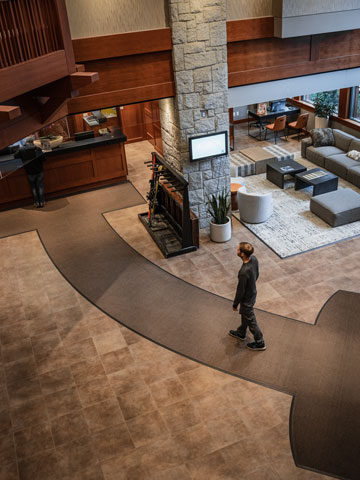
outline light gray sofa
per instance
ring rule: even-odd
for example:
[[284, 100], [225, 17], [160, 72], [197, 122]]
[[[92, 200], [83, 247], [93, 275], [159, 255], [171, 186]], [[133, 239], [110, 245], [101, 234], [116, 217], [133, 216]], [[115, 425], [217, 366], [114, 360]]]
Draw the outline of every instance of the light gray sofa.
[[306, 158], [317, 165], [348, 181], [358, 187], [360, 187], [360, 161], [353, 160], [346, 155], [346, 153], [352, 150], [356, 150], [360, 152], [360, 139], [337, 129], [332, 129], [335, 141], [334, 146], [313, 147], [311, 137], [303, 139], [301, 143], [301, 153], [303, 158]]

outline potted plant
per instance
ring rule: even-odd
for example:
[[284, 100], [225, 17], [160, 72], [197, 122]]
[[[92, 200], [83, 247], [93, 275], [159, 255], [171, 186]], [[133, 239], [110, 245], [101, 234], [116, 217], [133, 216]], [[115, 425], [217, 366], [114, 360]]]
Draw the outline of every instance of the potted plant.
[[330, 115], [336, 111], [336, 105], [333, 100], [330, 92], [322, 92], [317, 94], [316, 94], [314, 102], [315, 116], [315, 128], [328, 128], [329, 119]]
[[208, 212], [211, 216], [210, 227], [210, 237], [212, 241], [221, 243], [231, 240], [231, 220], [228, 214], [231, 205], [230, 196], [228, 192], [224, 188], [224, 190], [216, 195], [211, 195], [208, 199]]

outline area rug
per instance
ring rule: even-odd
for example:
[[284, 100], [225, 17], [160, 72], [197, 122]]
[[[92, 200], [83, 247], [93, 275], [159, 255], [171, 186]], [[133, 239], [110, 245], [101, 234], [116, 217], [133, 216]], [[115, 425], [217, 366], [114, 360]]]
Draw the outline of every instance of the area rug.
[[[272, 192], [274, 210], [272, 215], [266, 222], [259, 224], [242, 223], [280, 257], [285, 258], [352, 238], [360, 235], [360, 221], [333, 228], [310, 211], [310, 201], [312, 194], [312, 187], [296, 191], [294, 189], [294, 179], [290, 176], [286, 178], [284, 191], [266, 179], [266, 173], [245, 178], [248, 193], [265, 193]], [[317, 166], [297, 155], [294, 159], [309, 169]], [[358, 192], [358, 188], [339, 178], [339, 188], [350, 188]], [[239, 220], [239, 215], [236, 211], [233, 215]]]

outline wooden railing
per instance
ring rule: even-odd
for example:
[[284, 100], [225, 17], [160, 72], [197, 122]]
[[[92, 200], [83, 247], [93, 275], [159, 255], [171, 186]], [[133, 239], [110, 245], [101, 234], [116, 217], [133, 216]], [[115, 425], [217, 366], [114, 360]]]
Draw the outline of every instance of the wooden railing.
[[57, 11], [52, 0], [0, 0], [0, 68], [6, 68], [47, 54], [62, 49], [62, 42], [58, 34], [58, 24]]

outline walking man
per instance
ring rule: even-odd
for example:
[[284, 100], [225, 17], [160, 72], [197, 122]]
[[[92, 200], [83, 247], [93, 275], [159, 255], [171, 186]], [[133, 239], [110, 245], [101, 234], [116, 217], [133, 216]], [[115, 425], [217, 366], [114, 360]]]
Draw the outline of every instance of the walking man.
[[262, 333], [258, 325], [254, 311], [254, 306], [256, 299], [257, 292], [256, 287], [256, 282], [259, 275], [258, 260], [253, 254], [254, 248], [250, 243], [242, 242], [238, 244], [237, 255], [241, 258], [243, 263], [238, 275], [238, 283], [235, 298], [233, 304], [233, 310], [236, 312], [240, 303], [241, 325], [235, 330], [230, 330], [229, 335], [243, 341], [246, 339], [247, 327], [253, 335], [255, 341], [247, 344], [248, 348], [254, 351], [264, 351], [266, 348]]

